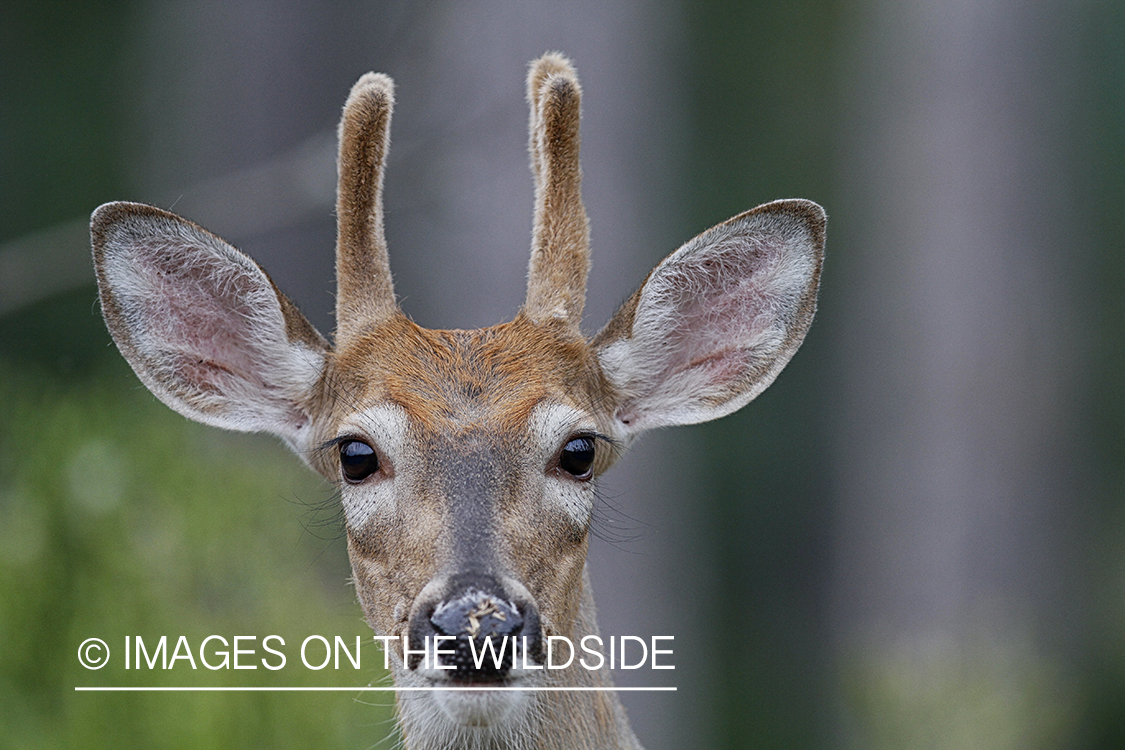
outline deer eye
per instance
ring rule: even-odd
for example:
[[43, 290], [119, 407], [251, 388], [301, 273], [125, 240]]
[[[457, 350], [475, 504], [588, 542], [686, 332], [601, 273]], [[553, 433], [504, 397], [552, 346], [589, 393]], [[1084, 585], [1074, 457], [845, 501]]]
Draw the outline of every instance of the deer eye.
[[379, 463], [377, 455], [374, 449], [366, 443], [356, 440], [347, 440], [339, 443], [339, 452], [342, 472], [346, 480], [353, 483], [359, 482], [379, 470]]
[[563, 470], [577, 479], [584, 480], [589, 479], [592, 475], [592, 468], [595, 457], [595, 439], [590, 436], [578, 436], [570, 439], [562, 449], [559, 459], [559, 467]]

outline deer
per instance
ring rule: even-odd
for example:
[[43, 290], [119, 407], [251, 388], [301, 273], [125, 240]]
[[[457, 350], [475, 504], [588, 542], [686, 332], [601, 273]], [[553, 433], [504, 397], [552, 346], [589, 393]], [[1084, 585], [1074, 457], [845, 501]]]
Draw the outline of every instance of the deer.
[[[251, 258], [200, 226], [160, 208], [126, 201], [103, 204], [91, 216], [91, 241], [102, 312], [113, 341], [141, 381], [161, 402], [190, 419], [224, 429], [274, 434], [338, 490], [353, 581], [364, 618], [386, 649], [395, 688], [398, 725], [404, 747], [532, 749], [639, 748], [605, 662], [600, 668], [543, 669], [545, 644], [553, 637], [576, 643], [599, 632], [586, 558], [598, 481], [638, 435], [654, 428], [711, 421], [742, 408], [771, 384], [804, 340], [815, 312], [825, 243], [826, 214], [818, 204], [804, 199], [775, 200], [737, 215], [697, 235], [661, 261], [600, 331], [589, 338], [580, 331], [590, 262], [589, 226], [582, 198], [579, 147], [581, 88], [572, 62], [556, 52], [532, 62], [527, 78], [530, 159], [534, 185], [534, 219], [525, 303], [509, 322], [477, 330], [422, 329], [403, 313], [395, 297], [384, 232], [383, 191], [395, 84], [385, 74], [363, 74], [349, 94], [339, 124], [335, 328], [332, 342], [320, 333]], [[485, 638], [512, 638], [512, 649], [491, 663], [474, 660]]]

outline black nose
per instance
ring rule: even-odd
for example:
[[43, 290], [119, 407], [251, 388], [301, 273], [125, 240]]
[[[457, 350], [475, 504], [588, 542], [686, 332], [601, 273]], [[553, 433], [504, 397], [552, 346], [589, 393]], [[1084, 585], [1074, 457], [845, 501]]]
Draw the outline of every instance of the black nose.
[[444, 601], [437, 606], [430, 618], [431, 623], [439, 634], [459, 636], [465, 634], [473, 638], [491, 636], [505, 636], [518, 635], [522, 629], [523, 619], [515, 605], [496, 596], [479, 591], [475, 589], [470, 589], [453, 599]]
[[494, 593], [477, 586], [461, 587], [436, 605], [424, 622], [416, 621], [412, 633], [416, 648], [425, 648], [426, 637], [432, 645], [434, 636], [449, 636], [456, 640], [442, 640], [438, 646], [438, 658], [452, 680], [466, 682], [493, 682], [505, 679], [518, 659], [533, 659], [523, 654], [525, 648], [534, 655], [538, 653], [538, 623], [531, 605], [519, 606], [499, 592], [499, 587], [489, 587]]
[[470, 589], [453, 598], [441, 602], [430, 617], [430, 622], [436, 634], [456, 637], [456, 642], [444, 642], [440, 658], [443, 664], [453, 666], [451, 678], [461, 681], [496, 681], [506, 677], [513, 664], [518, 637], [523, 629], [523, 618], [514, 604], [476, 589]]

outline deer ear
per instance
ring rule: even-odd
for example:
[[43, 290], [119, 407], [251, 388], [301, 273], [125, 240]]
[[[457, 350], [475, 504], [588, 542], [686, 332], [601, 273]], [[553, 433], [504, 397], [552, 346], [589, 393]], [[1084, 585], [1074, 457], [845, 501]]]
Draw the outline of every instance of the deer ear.
[[782, 200], [760, 206], [705, 231], [662, 261], [592, 342], [602, 367], [616, 391], [615, 425], [622, 434], [631, 435], [653, 427], [697, 423], [720, 417], [741, 408], [769, 386], [800, 345], [810, 325], [815, 310], [827, 221], [822, 207], [805, 200]]
[[143, 383], [167, 406], [196, 421], [233, 430], [270, 432], [281, 437], [298, 453], [307, 447], [310, 399], [324, 366], [329, 344], [249, 257], [200, 227], [163, 210], [139, 204], [110, 203], [95, 210], [91, 223], [93, 254], [103, 314], [117, 346]]

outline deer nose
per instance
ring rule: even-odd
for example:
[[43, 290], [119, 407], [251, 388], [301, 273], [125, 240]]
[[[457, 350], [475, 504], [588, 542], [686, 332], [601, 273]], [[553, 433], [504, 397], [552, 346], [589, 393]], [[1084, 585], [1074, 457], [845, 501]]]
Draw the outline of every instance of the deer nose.
[[[518, 659], [528, 659], [524, 649], [537, 655], [539, 646], [538, 623], [533, 606], [526, 604], [521, 607], [501, 594], [484, 590], [476, 586], [468, 586], [455, 591], [436, 605], [423, 627], [432, 636], [447, 636], [455, 640], [442, 639], [437, 657], [453, 680], [463, 682], [495, 682], [506, 678]], [[423, 635], [416, 630], [415, 635]]]
[[523, 625], [523, 619], [515, 605], [496, 596], [474, 589], [469, 589], [455, 598], [440, 602], [429, 619], [438, 634], [456, 636], [467, 635], [472, 638], [497, 637], [518, 635]]

